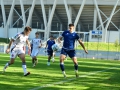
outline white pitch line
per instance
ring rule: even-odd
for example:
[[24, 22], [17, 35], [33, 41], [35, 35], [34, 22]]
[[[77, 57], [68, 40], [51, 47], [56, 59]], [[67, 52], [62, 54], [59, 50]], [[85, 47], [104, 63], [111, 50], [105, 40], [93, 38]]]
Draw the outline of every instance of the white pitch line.
[[[70, 79], [61, 81], [50, 84], [46, 84], [42, 86], [40, 86], [29, 90], [36, 90], [40, 89], [51, 86], [61, 84], [67, 82], [72, 81], [78, 78], [72, 78]], [[79, 76], [79, 78], [82, 77], [86, 77], [90, 75], [96, 74], [102, 72], [104, 72], [108, 70], [117, 68], [119, 67], [113, 67], [103, 70], [90, 73], [86, 75]]]

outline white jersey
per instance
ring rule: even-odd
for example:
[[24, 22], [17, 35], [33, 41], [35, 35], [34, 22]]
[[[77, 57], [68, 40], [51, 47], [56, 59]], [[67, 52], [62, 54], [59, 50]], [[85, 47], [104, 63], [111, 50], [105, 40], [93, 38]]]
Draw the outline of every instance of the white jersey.
[[21, 33], [19, 33], [12, 38], [14, 40], [12, 44], [12, 47], [23, 47], [26, 43], [26, 39], [27, 41], [28, 37], [27, 35], [26, 37], [22, 31]]
[[32, 39], [32, 43], [31, 41], [32, 47], [34, 49], [39, 49], [39, 47], [41, 43], [41, 39], [37, 38]]
[[24, 47], [23, 49], [24, 45], [25, 47], [26, 41], [28, 38], [28, 36], [25, 36], [23, 32], [20, 32], [22, 33], [18, 33], [15, 37], [11, 38], [14, 40], [12, 44], [10, 55], [10, 58], [16, 58], [17, 55], [21, 54], [25, 54]]

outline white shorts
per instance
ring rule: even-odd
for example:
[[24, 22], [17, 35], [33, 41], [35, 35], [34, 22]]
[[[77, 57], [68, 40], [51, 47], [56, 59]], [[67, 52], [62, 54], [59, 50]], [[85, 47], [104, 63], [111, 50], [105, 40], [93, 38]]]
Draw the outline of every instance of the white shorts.
[[33, 49], [31, 53], [31, 57], [37, 56], [39, 53], [39, 49]]
[[13, 49], [11, 49], [10, 58], [17, 58], [15, 57], [21, 54], [25, 54], [25, 49], [24, 51], [23, 47], [16, 47]]

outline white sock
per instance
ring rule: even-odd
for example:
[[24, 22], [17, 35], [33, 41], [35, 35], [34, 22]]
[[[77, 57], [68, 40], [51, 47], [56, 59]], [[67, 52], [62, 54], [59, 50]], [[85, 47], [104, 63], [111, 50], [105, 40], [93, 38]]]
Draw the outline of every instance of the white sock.
[[75, 70], [76, 73], [78, 73], [78, 70]]
[[26, 65], [22, 65], [22, 67], [25, 75], [27, 72], [27, 70], [26, 67], [27, 69]]
[[66, 74], [65, 71], [62, 71], [63, 74]]
[[4, 68], [6, 69], [9, 65], [7, 62]]

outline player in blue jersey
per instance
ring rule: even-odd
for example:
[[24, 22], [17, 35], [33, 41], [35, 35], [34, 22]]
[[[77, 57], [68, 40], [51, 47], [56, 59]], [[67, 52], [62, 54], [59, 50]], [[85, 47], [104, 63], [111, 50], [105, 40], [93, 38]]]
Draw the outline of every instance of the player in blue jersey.
[[62, 34], [63, 35], [59, 37], [58, 40], [60, 43], [62, 38], [63, 38], [64, 42], [63, 41], [63, 46], [61, 50], [60, 61], [60, 67], [62, 71], [64, 77], [66, 77], [66, 75], [64, 67], [64, 61], [67, 55], [72, 59], [74, 63], [75, 73], [76, 77], [80, 76], [78, 74], [78, 64], [76, 56], [76, 53], [74, 48], [75, 40], [77, 40], [87, 54], [89, 52], [85, 49], [84, 45], [77, 34], [74, 30], [74, 24], [69, 24], [69, 30], [64, 31]]
[[[54, 54], [52, 49], [52, 45], [55, 44], [54, 37], [52, 36], [49, 37], [51, 38], [47, 41], [46, 45], [48, 56], [48, 60], [47, 65], [49, 66], [50, 65], [50, 61], [51, 59], [54, 55], [52, 54]], [[54, 62], [54, 57], [53, 60]]]

